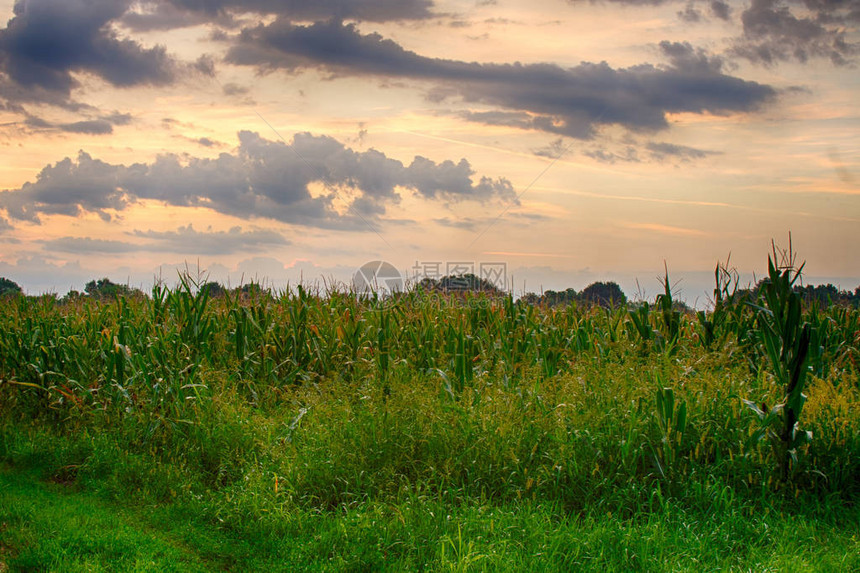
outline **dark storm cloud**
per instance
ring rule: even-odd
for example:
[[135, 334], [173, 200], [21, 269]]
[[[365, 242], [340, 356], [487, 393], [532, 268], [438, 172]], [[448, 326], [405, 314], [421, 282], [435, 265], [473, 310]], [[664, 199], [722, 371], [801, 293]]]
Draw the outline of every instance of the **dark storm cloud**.
[[71, 123], [59, 124], [57, 126], [60, 130], [71, 133], [100, 135], [113, 133], [113, 127], [111, 123], [105, 120], [86, 120]]
[[677, 12], [677, 16], [683, 21], [690, 23], [695, 23], [700, 21], [703, 19], [703, 15], [701, 11], [696, 8], [692, 2], [691, 2], [686, 5], [685, 10]]
[[775, 96], [775, 90], [768, 86], [723, 74], [721, 59], [708, 57], [684, 44], [665, 44], [662, 48], [673, 65], [660, 67], [647, 64], [615, 70], [606, 63], [583, 63], [570, 69], [551, 64], [484, 64], [423, 57], [377, 34], [362, 35], [351, 25], [334, 21], [301, 27], [280, 19], [271, 24], [243, 30], [225, 57], [232, 64], [254, 66], [263, 71], [279, 69], [292, 72], [313, 68], [326, 70], [336, 75], [360, 75], [428, 81], [437, 89], [438, 100], [455, 95], [466, 101], [494, 105], [521, 115], [488, 116], [488, 122], [515, 121], [534, 129], [584, 139], [592, 137], [596, 127], [603, 124], [617, 124], [633, 130], [656, 130], [668, 127], [666, 114], [681, 112], [723, 114], [756, 110]]
[[111, 216], [107, 213], [107, 209], [122, 210], [127, 206], [129, 201], [125, 192], [118, 187], [118, 176], [124, 168], [93, 159], [87, 153], [79, 153], [77, 163], [67, 158], [51, 166], [46, 166], [39, 174], [35, 183], [26, 183], [18, 190], [0, 192], [0, 204], [12, 219], [39, 222], [38, 214], [59, 214], [75, 216], [85, 212], [97, 213], [104, 219], [109, 220]]
[[715, 76], [720, 75], [725, 62], [721, 57], [709, 55], [704, 49], [696, 48], [686, 42], [674, 42], [664, 41], [659, 44], [660, 50], [669, 61], [674, 69], [689, 74], [692, 78], [698, 75]]
[[729, 4], [721, 0], [713, 0], [710, 4], [711, 13], [716, 17], [727, 22], [730, 18], [731, 14], [731, 8]]
[[30, 116], [25, 119], [24, 123], [29, 127], [36, 129], [45, 129], [54, 128], [54, 124], [53, 124], [42, 118], [35, 116]]
[[305, 0], [209, 0], [205, 2], [198, 0], [169, 0], [172, 5], [191, 11], [202, 11], [210, 15], [253, 12], [265, 14], [276, 14], [295, 21], [313, 21], [334, 18], [378, 22], [425, 19], [434, 16], [430, 9], [434, 6], [432, 0], [316, 0], [312, 2]]
[[446, 160], [439, 164], [418, 155], [406, 170], [406, 178], [413, 187], [422, 195], [429, 198], [442, 198], [448, 200], [455, 200], [465, 197], [470, 197], [483, 202], [497, 195], [511, 200], [516, 196], [512, 186], [508, 181], [503, 179], [493, 180], [488, 177], [482, 177], [477, 185], [472, 183], [474, 172], [466, 159], [462, 159], [456, 164], [450, 160]]
[[[169, 154], [160, 156], [151, 164], [111, 165], [81, 152], [75, 161], [68, 158], [42, 169], [35, 182], [27, 182], [19, 189], [0, 192], [0, 206], [13, 219], [39, 223], [42, 214], [80, 215], [85, 212], [96, 213], [106, 220], [135, 202], [146, 199], [159, 201], [169, 205], [202, 207], [233, 216], [267, 218], [295, 224], [327, 228], [360, 229], [365, 225], [361, 215], [375, 216], [385, 214], [386, 206], [400, 201], [399, 187], [431, 200], [454, 201], [516, 200], [508, 180], [483, 177], [475, 181], [474, 172], [467, 160], [437, 162], [418, 156], [407, 166], [375, 150], [356, 152], [331, 138], [303, 133], [296, 134], [290, 144], [265, 140], [255, 133], [239, 132], [240, 145], [235, 153], [222, 153], [216, 158], [198, 158]], [[343, 215], [338, 209], [345, 199], [341, 192], [353, 209]]]
[[654, 141], [644, 142], [627, 139], [627, 141], [619, 144], [605, 144], [592, 146], [582, 150], [582, 154], [601, 163], [639, 163], [645, 161], [683, 163], [706, 158], [713, 155], [718, 155], [723, 152], [706, 150], [683, 145]]
[[122, 37], [114, 27], [135, 3], [130, 0], [15, 0], [12, 17], [0, 32], [0, 108], [26, 116], [33, 113], [26, 108], [32, 105], [47, 105], [82, 114], [81, 120], [53, 126], [56, 130], [73, 133], [108, 134], [114, 125], [122, 125], [121, 114], [95, 119], [99, 109], [76, 100], [75, 89], [80, 87], [79, 74], [85, 74], [99, 78], [115, 87], [126, 88], [149, 85], [156, 86], [169, 85], [191, 77], [215, 75], [214, 58], [204, 55], [195, 62], [181, 62], [172, 57], [163, 46], [145, 47], [136, 41]]
[[18, 0], [14, 6], [14, 16], [0, 32], [0, 65], [7, 76], [17, 84], [26, 88], [35, 88], [63, 95], [68, 98], [76, 83], [71, 72], [87, 72], [97, 75], [113, 85], [123, 87], [146, 84], [159, 85], [170, 83], [174, 78], [176, 66], [163, 47], [144, 48], [136, 42], [121, 38], [110, 28], [109, 23], [123, 15], [131, 1], [113, 0]]
[[[805, 9], [810, 12], [814, 20], [827, 24], [847, 24], [860, 22], [860, 3], [856, 0], [779, 0], [770, 3], [778, 4], [787, 9]], [[586, 3], [595, 4], [611, 4], [637, 6], [660, 6], [668, 4], [680, 4], [685, 0], [566, 0], [569, 5], [577, 5]], [[724, 20], [728, 20], [733, 10], [727, 0], [711, 0], [709, 6], [713, 15]], [[694, 1], [686, 0], [687, 6], [698, 11]], [[751, 10], [756, 10], [754, 5]]]
[[860, 23], [860, 3], [856, 0], [803, 0], [803, 4], [810, 10], [816, 13], [818, 19], [827, 23], [837, 23], [844, 24], [855, 23]]
[[[860, 22], [860, 0], [752, 0], [741, 13], [742, 34], [733, 38], [729, 55], [767, 66], [789, 61], [805, 63], [815, 59], [829, 59], [834, 65], [841, 66], [855, 63], [860, 49], [860, 43], [856, 39], [857, 26]], [[730, 3], [724, 0], [712, 0], [709, 5], [712, 16], [727, 22], [731, 21], [733, 11]], [[693, 24], [704, 19], [704, 14], [695, 2], [688, 1], [684, 10], [677, 12], [680, 19]], [[681, 0], [600, 0], [605, 3], [639, 6], [674, 4], [681, 4]], [[586, 0], [567, 0], [571, 5], [582, 4]]]
[[492, 125], [510, 127], [514, 127], [524, 129], [535, 129], [538, 125], [537, 118], [525, 112], [490, 111], [482, 112], [465, 111], [458, 114], [463, 118], [470, 121]]
[[143, 2], [133, 9], [125, 13], [119, 21], [127, 28], [136, 32], [143, 32], [183, 28], [210, 23], [214, 23], [224, 27], [232, 27], [236, 25], [234, 18], [226, 13], [216, 14], [207, 13], [202, 7], [198, 10], [187, 9], [169, 2]]
[[432, 0], [207, 0], [163, 0], [141, 2], [121, 18], [122, 24], [135, 31], [143, 31], [180, 28], [212, 22], [228, 29], [238, 25], [243, 14], [277, 15], [287, 20], [302, 22], [324, 20], [333, 18], [377, 22], [420, 20], [434, 17]]
[[106, 135], [113, 132], [113, 125], [108, 121], [101, 119], [93, 119], [85, 121], [78, 121], [71, 123], [63, 123], [56, 125], [60, 130], [70, 133], [81, 133], [89, 135]]
[[74, 122], [62, 123], [50, 122], [37, 116], [32, 115], [28, 115], [23, 123], [33, 131], [44, 132], [63, 132], [76, 134], [95, 135], [105, 135], [113, 133], [113, 129], [114, 125], [126, 125], [131, 122], [132, 117], [128, 114], [124, 114], [116, 113], [103, 116], [96, 119], [90, 119]]
[[38, 86], [22, 86], [4, 74], [2, 51], [0, 53], [0, 109], [26, 114], [25, 104], [47, 105], [73, 112], [94, 111], [95, 108], [87, 104], [69, 99], [68, 93], [54, 91]]
[[733, 55], [747, 59], [755, 63], [769, 65], [792, 60], [804, 63], [815, 58], [826, 58], [836, 65], [847, 65], [860, 51], [860, 46], [846, 37], [845, 26], [860, 23], [860, 3], [856, 0], [833, 1], [823, 0], [808, 0], [804, 3], [809, 13], [800, 15], [797, 4], [776, 0], [752, 0], [751, 6], [742, 13], [743, 36], [736, 41], [731, 51]]

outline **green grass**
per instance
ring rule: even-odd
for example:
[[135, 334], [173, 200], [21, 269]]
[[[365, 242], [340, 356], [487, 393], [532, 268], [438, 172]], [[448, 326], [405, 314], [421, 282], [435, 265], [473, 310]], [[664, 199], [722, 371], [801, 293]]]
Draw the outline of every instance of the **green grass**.
[[[383, 306], [342, 293], [255, 293], [251, 297], [213, 300], [187, 282], [174, 291], [157, 288], [151, 297], [107, 301], [7, 298], [0, 305], [0, 571], [368, 570], [828, 571], [860, 569], [858, 500], [860, 496], [860, 313], [855, 309], [806, 309], [789, 317], [810, 343], [791, 371], [802, 369], [804, 385], [787, 383], [779, 362], [788, 337], [762, 334], [763, 299], [758, 310], [725, 292], [717, 314], [687, 315], [674, 309], [668, 289], [653, 309], [539, 308], [509, 299], [424, 297], [413, 293]], [[785, 422], [795, 420], [812, 441], [792, 441]], [[794, 417], [768, 419], [759, 413], [782, 412], [791, 399]]]
[[[339, 570], [586, 571], [848, 571], [860, 568], [860, 515], [832, 507], [798, 513], [772, 509], [761, 515], [750, 505], [713, 511], [692, 509], [681, 503], [665, 500], [633, 517], [620, 519], [608, 512], [571, 516], [551, 506], [533, 502], [497, 505], [478, 502], [454, 505], [416, 495], [391, 504], [368, 502], [338, 513], [291, 511], [237, 529], [201, 520], [193, 502], [151, 506], [110, 501], [69, 484], [38, 480], [29, 474], [6, 471], [0, 474], [0, 526], [3, 532], [0, 560], [11, 571], [201, 571], [224, 570], [263, 571]], [[841, 522], [821, 517], [835, 512], [845, 514]]]
[[173, 532], [160, 530], [138, 519], [134, 513], [112, 505], [94, 496], [77, 491], [71, 486], [53, 482], [40, 482], [25, 473], [12, 473], [7, 470], [0, 475], [0, 525], [3, 540], [0, 544], [0, 569], [19, 571], [206, 571], [216, 567], [184, 544]]

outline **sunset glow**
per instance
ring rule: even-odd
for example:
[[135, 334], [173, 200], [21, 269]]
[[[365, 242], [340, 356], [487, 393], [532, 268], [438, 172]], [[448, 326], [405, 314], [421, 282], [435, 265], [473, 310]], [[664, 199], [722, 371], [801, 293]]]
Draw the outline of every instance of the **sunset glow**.
[[764, 272], [772, 239], [793, 245], [807, 262], [806, 281], [853, 290], [860, 282], [860, 31], [856, 4], [775, 0], [694, 2], [666, 0], [563, 1], [446, 0], [297, 2], [218, 0], [201, 4], [184, 0], [21, 0], [0, 2], [6, 25], [0, 32], [0, 273], [31, 293], [68, 291], [101, 276], [147, 289], [158, 276], [173, 282], [178, 268], [203, 268], [211, 279], [234, 285], [253, 278], [280, 288], [301, 280], [348, 280], [365, 261], [385, 260], [407, 273], [421, 262], [505, 262], [516, 292], [583, 287], [595, 280], [615, 280], [632, 296], [638, 281], [647, 294], [657, 291], [665, 263], [687, 301], [706, 298], [715, 264], [728, 258], [747, 279]]

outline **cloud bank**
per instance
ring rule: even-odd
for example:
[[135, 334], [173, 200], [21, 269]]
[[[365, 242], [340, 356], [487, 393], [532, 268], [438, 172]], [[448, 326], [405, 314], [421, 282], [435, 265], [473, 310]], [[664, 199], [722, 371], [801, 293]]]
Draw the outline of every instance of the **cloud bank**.
[[742, 13], [743, 35], [736, 42], [730, 53], [757, 63], [769, 65], [792, 60], [805, 63], [812, 59], [824, 58], [839, 66], [848, 65], [860, 51], [860, 45], [847, 39], [846, 27], [856, 27], [860, 22], [860, 3], [850, 0], [804, 0], [802, 9], [783, 0], [752, 0], [751, 5]]
[[303, 0], [208, 0], [204, 2], [197, 0], [140, 1], [122, 20], [123, 24], [135, 30], [169, 29], [196, 25], [205, 22], [214, 22], [229, 27], [237, 24], [236, 17], [249, 13], [264, 15], [276, 15], [295, 21], [319, 21], [333, 18], [377, 22], [421, 20], [433, 17], [432, 0], [317, 0], [310, 2]]
[[71, 91], [79, 85], [72, 73], [85, 72], [97, 76], [117, 87], [129, 87], [139, 85], [165, 85], [174, 81], [179, 66], [162, 45], [148, 48], [135, 41], [119, 37], [109, 24], [123, 15], [131, 4], [130, 0], [19, 0], [13, 5], [14, 16], [0, 32], [0, 69], [2, 76], [0, 83], [0, 96], [12, 105], [21, 102], [49, 103], [74, 108], [80, 105], [71, 101]]
[[[353, 75], [411, 79], [428, 82], [436, 88], [437, 100], [456, 95], [468, 103], [486, 104], [502, 108], [507, 111], [484, 116], [490, 124], [504, 123], [582, 139], [591, 138], [599, 125], [617, 124], [632, 130], [660, 130], [668, 127], [667, 114], [682, 112], [721, 114], [754, 111], [775, 97], [776, 91], [768, 86], [723, 74], [723, 61], [685, 44], [663, 42], [661, 49], [671, 64], [665, 66], [643, 65], [614, 69], [606, 63], [583, 63], [570, 69], [551, 64], [488, 64], [424, 57], [376, 34], [361, 34], [354, 25], [337, 21], [319, 22], [306, 26], [279, 19], [272, 23], [243, 30], [227, 53], [226, 61], [236, 65], [253, 66], [263, 72], [277, 70], [293, 73], [308, 69], [322, 69], [337, 75]], [[471, 114], [470, 119], [481, 121], [481, 114]]]
[[[227, 43], [226, 63], [269, 72], [277, 70], [291, 74], [312, 69], [336, 76], [358, 76], [386, 80], [409, 80], [427, 89], [428, 99], [458, 101], [468, 109], [456, 113], [474, 122], [514, 127], [591, 140], [602, 126], [617, 125], [632, 131], [655, 131], [669, 128], [668, 115], [683, 112], [721, 115], [754, 112], [776, 99], [773, 87], [729, 75], [721, 57], [711, 56], [684, 43], [660, 45], [666, 65], [646, 64], [617, 69], [604, 62], [583, 62], [571, 68], [548, 63], [482, 63], [425, 57], [375, 33], [361, 34], [354, 22], [414, 22], [441, 18], [430, 0], [323, 0], [319, 2], [260, 0], [165, 0], [159, 1], [105, 0], [17, 0], [12, 18], [0, 33], [0, 107], [27, 114], [24, 104], [47, 104], [88, 115], [79, 120], [50, 126], [55, 130], [92, 135], [110, 135], [114, 125], [95, 109], [74, 99], [78, 73], [91, 74], [119, 88], [173, 85], [189, 74], [217, 75], [216, 61], [205, 55], [195, 62], [180, 62], [162, 46], [147, 47], [137, 41], [120, 35], [121, 30], [141, 32], [204, 24], [213, 26], [213, 36]], [[788, 59], [827, 56], [837, 63], [847, 62], [854, 48], [837, 28], [856, 17], [840, 1], [807, 0], [806, 9], [816, 17], [799, 18], [778, 0], [756, 0], [742, 15], [744, 35], [734, 43], [729, 54], [766, 64]], [[710, 4], [711, 13], [726, 20], [731, 16], [729, 5], [716, 0]], [[691, 22], [705, 17], [696, 4], [688, 3], [681, 16]], [[617, 0], [623, 3], [658, 5], [665, 0]], [[262, 15], [270, 17], [265, 24], [250, 25]]]
[[267, 140], [252, 132], [243, 131], [238, 134], [240, 145], [234, 153], [222, 153], [216, 158], [188, 158], [173, 154], [162, 155], [150, 164], [119, 165], [107, 163], [80, 152], [76, 160], [66, 158], [42, 169], [34, 182], [25, 183], [21, 188], [0, 192], [0, 206], [12, 220], [40, 223], [43, 215], [77, 216], [94, 212], [106, 220], [140, 200], [155, 200], [171, 206], [202, 207], [227, 215], [245, 218], [265, 218], [292, 224], [325, 228], [362, 229], [368, 220], [384, 215], [387, 205], [399, 202], [401, 190], [408, 190], [425, 199], [452, 202], [465, 201], [515, 201], [512, 185], [505, 179], [477, 178], [468, 160], [435, 162], [417, 155], [408, 166], [373, 149], [357, 153], [331, 137], [297, 133], [289, 144]]

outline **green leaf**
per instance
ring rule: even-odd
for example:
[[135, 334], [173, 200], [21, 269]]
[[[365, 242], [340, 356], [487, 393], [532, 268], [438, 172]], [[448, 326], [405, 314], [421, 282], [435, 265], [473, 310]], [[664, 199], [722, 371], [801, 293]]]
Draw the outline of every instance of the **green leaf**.
[[685, 432], [687, 415], [686, 403], [685, 401], [681, 401], [678, 408], [676, 420], [676, 433], [682, 434]]
[[758, 404], [750, 400], [742, 399], [741, 401], [751, 410], [758, 416], [760, 420], [765, 420], [766, 412], [759, 407]]

